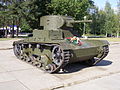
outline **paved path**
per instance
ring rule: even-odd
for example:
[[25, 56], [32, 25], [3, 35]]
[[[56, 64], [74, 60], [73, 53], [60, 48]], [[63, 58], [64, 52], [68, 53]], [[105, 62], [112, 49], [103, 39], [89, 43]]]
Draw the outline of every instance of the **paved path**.
[[0, 50], [12, 49], [14, 47], [12, 45], [14, 41], [20, 40], [22, 39], [12, 39], [14, 40], [10, 40], [0, 41]]
[[90, 80], [86, 82], [79, 84], [73, 85], [71, 86], [58, 89], [59, 90], [120, 90], [120, 73], [116, 74], [115, 74], [107, 76], [92, 80]]
[[[110, 52], [108, 56], [102, 61], [100, 63], [93, 67], [86, 67], [86, 66], [79, 63], [69, 65], [66, 67], [67, 73], [55, 74], [51, 74], [45, 73], [42, 71], [26, 63], [19, 60], [14, 56], [13, 51], [12, 49], [8, 50], [0, 50], [0, 90], [38, 90], [57, 89], [66, 89], [66, 90], [70, 89], [93, 90], [120, 90], [119, 86], [120, 84], [120, 60], [119, 56], [120, 54], [120, 43], [116, 42], [118, 43], [112, 43], [112, 45], [110, 45]], [[2, 48], [10, 47], [8, 45], [8, 42], [12, 48], [12, 45], [11, 45], [13, 41], [4, 41], [6, 42], [0, 41], [0, 49], [2, 45]], [[114, 83], [114, 87], [110, 86]], [[3, 46], [6, 45], [5, 47]]]

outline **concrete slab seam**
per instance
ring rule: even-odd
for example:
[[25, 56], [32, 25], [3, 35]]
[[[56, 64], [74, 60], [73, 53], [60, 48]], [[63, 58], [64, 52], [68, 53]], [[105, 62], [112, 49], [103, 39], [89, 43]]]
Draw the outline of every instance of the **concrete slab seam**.
[[[120, 73], [120, 71], [116, 71], [118, 72], [109, 72], [108, 74], [104, 74], [99, 76], [94, 76], [96, 77], [89, 78], [82, 80], [78, 81], [80, 80], [72, 82], [63, 84], [63, 86], [59, 87], [55, 86], [57, 87], [50, 88], [46, 88], [42, 90], [53, 90], [62, 88], [74, 85], [80, 84], [93, 80], [100, 78], [101, 78], [112, 75]], [[63, 83], [64, 83], [64, 82], [63, 81]]]

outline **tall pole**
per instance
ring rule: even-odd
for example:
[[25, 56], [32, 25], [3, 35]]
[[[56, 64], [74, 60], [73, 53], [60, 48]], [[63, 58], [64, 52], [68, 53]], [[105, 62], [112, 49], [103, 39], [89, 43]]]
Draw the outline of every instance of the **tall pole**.
[[[83, 36], [85, 36], [86, 28], [86, 23], [84, 21], [84, 27], [83, 32]], [[86, 18], [88, 17], [84, 16], [84, 20], [86, 20]]]
[[13, 23], [12, 28], [12, 32], [11, 35], [12, 33], [12, 38], [14, 38], [14, 23], [15, 25], [14, 19], [14, 15], [13, 17], [13, 21], [12, 25]]
[[117, 38], [119, 38], [120, 28], [120, 21], [119, 21], [117, 33]]

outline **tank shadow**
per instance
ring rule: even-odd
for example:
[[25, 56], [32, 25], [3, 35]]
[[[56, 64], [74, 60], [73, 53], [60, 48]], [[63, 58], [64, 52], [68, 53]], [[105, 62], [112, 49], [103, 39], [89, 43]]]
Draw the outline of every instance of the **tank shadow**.
[[[91, 67], [82, 62], [78, 62], [76, 63], [68, 64], [66, 67], [65, 65], [64, 72], [59, 72], [59, 74], [65, 74], [77, 72], [85, 68], [87, 68]], [[95, 65], [96, 66], [107, 66], [112, 64], [112, 61], [106, 60], [102, 60], [102, 61]], [[94, 66], [93, 65], [93, 67], [94, 67]]]
[[87, 66], [81, 63], [71, 63], [73, 64], [69, 64], [63, 69], [66, 70], [62, 73], [64, 74], [76, 72], [85, 68], [87, 68]]
[[96, 66], [107, 66], [112, 64], [112, 61], [106, 60], [102, 60], [102, 61], [95, 65]]

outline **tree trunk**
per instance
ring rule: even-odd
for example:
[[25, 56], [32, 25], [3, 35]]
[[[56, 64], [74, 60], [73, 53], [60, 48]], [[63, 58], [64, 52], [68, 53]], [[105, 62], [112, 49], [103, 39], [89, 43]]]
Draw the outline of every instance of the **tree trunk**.
[[17, 38], [18, 36], [19, 30], [19, 26], [17, 26], [16, 35]]
[[117, 32], [117, 38], [119, 38], [119, 29]]
[[7, 32], [8, 34], [7, 25], [6, 27], [5, 34], [5, 38], [7, 38]]
[[3, 33], [2, 37], [5, 37], [5, 17], [3, 15], [3, 21], [4, 19], [3, 24]]
[[16, 21], [17, 26], [16, 35], [18, 38], [19, 29], [21, 17], [20, 19], [19, 15], [17, 20], [16, 18], [17, 23]]
[[107, 36], [107, 30], [106, 32], [106, 38]]
[[11, 35], [12, 33], [11, 37], [14, 38], [14, 17], [13, 20], [12, 30]]

